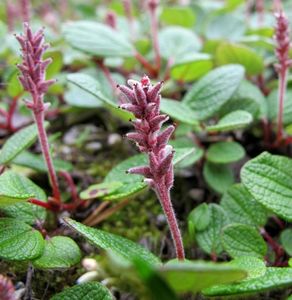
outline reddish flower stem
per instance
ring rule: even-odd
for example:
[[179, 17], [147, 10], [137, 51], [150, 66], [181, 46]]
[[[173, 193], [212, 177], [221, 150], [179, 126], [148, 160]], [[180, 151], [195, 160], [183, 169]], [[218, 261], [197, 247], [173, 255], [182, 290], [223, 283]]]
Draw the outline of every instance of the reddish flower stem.
[[27, 201], [35, 205], [45, 208], [49, 210], [52, 210], [52, 208], [50, 204], [50, 203], [39, 200], [39, 199], [32, 198]]
[[71, 175], [68, 172], [64, 171], [60, 171], [59, 173], [66, 181], [67, 182], [70, 189], [71, 194], [73, 201], [77, 207], [80, 202], [80, 198], [79, 198], [75, 183], [74, 182]]
[[7, 129], [12, 132], [16, 130], [15, 129], [12, 123], [13, 116], [17, 107], [17, 103], [18, 103], [19, 96], [15, 96], [14, 98], [13, 96], [12, 102], [9, 108], [7, 118]]
[[20, 4], [21, 12], [23, 20], [23, 22], [29, 23], [30, 19], [30, 0], [20, 0]]
[[185, 255], [184, 250], [182, 239], [176, 218], [170, 197], [170, 193], [169, 192], [163, 184], [157, 184], [155, 189], [157, 196], [159, 199], [166, 217], [175, 246], [176, 251], [176, 255], [179, 260], [183, 260], [185, 259]]
[[277, 128], [277, 143], [281, 143], [281, 142], [283, 138], [283, 121], [284, 101], [286, 92], [287, 80], [288, 69], [283, 67], [279, 73], [279, 79], [278, 102], [278, 109]]
[[161, 59], [159, 47], [158, 34], [158, 22], [156, 14], [157, 9], [159, 1], [155, 0], [149, 0], [148, 7], [149, 5], [150, 16], [151, 28], [152, 42], [155, 55], [155, 59], [156, 65], [157, 70], [159, 71], [161, 63]]
[[[34, 117], [38, 130], [39, 141], [40, 143], [43, 155], [48, 171], [49, 178], [51, 186], [52, 186], [53, 194], [54, 198], [59, 202], [61, 202], [61, 194], [60, 194], [58, 182], [56, 173], [51, 156], [49, 146], [47, 135], [44, 125], [44, 112], [42, 109], [41, 111], [33, 110], [33, 113]], [[38, 100], [33, 100], [36, 101]]]
[[149, 74], [151, 74], [151, 76], [155, 77], [157, 75], [157, 71], [143, 56], [138, 52], [135, 53], [135, 58], [142, 64]]
[[133, 17], [132, 10], [132, 1], [130, 0], [123, 0], [123, 4], [125, 13], [129, 26], [129, 28], [132, 40], [133, 39], [135, 39], [134, 19]]
[[110, 71], [104, 63], [104, 61], [100, 59], [98, 59], [94, 61], [98, 64], [98, 65], [105, 76], [110, 84], [112, 88], [115, 93], [117, 92], [117, 84], [113, 78], [110, 72]]

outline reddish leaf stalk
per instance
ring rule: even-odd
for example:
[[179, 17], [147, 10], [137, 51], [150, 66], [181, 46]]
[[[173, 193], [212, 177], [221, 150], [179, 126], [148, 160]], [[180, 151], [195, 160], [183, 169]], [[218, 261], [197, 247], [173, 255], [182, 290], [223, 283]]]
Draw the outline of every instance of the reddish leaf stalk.
[[118, 86], [128, 102], [121, 104], [121, 108], [133, 113], [137, 119], [132, 121], [135, 131], [127, 134], [127, 138], [135, 142], [140, 150], [148, 155], [149, 165], [136, 167], [129, 169], [127, 173], [143, 175], [147, 184], [155, 191], [165, 213], [175, 246], [177, 258], [183, 260], [185, 256], [182, 240], [173, 208], [170, 197], [170, 190], [173, 185], [173, 160], [174, 152], [172, 148], [168, 143], [169, 139], [174, 131], [174, 126], [170, 125], [166, 129], [161, 130], [162, 125], [170, 118], [166, 115], [160, 114], [160, 90], [162, 86], [161, 82], [157, 83], [156, 85], [152, 86], [148, 77], [144, 76], [140, 82], [131, 80], [128, 81], [130, 88], [126, 86]]
[[155, 77], [157, 75], [157, 71], [156, 68], [155, 68], [138, 52], [135, 53], [135, 58], [139, 61], [151, 76]]
[[276, 43], [277, 45], [275, 51], [278, 60], [278, 64], [275, 65], [275, 68], [278, 74], [279, 78], [278, 101], [278, 107], [277, 130], [277, 143], [281, 142], [283, 138], [283, 118], [284, 102], [286, 91], [288, 70], [291, 65], [291, 60], [289, 59], [290, 39], [289, 35], [290, 33], [289, 26], [289, 22], [287, 18], [281, 10], [276, 16], [276, 20], [277, 22], [275, 30], [276, 31], [275, 36]]
[[43, 54], [49, 46], [44, 43], [44, 39], [43, 28], [33, 34], [28, 24], [24, 23], [24, 35], [17, 35], [16, 37], [21, 46], [23, 61], [18, 67], [21, 72], [19, 79], [25, 90], [31, 93], [32, 101], [26, 100], [26, 104], [29, 109], [32, 110], [33, 116], [38, 129], [38, 134], [41, 147], [48, 171], [50, 183], [52, 187], [54, 197], [56, 201], [61, 202], [61, 197], [55, 169], [52, 160], [46, 131], [44, 126], [45, 112], [49, 105], [44, 103], [43, 98], [49, 87], [51, 85], [56, 81], [54, 80], [46, 80], [45, 77], [47, 66], [51, 63], [51, 59], [42, 60], [42, 56]]
[[158, 22], [156, 12], [157, 12], [157, 8], [159, 4], [159, 0], [149, 0], [148, 3], [148, 9], [149, 7], [151, 26], [152, 42], [155, 55], [155, 61], [157, 70], [161, 69], [160, 68], [161, 63], [161, 59], [159, 47], [158, 34]]

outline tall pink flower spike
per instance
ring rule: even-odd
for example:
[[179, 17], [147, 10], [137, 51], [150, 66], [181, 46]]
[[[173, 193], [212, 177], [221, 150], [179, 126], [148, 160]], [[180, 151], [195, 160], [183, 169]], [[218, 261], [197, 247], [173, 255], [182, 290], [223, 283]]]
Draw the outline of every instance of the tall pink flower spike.
[[42, 57], [49, 45], [44, 42], [44, 37], [43, 28], [34, 33], [32, 31], [28, 23], [24, 23], [24, 35], [16, 35], [16, 38], [21, 45], [22, 57], [22, 63], [18, 65], [18, 67], [21, 73], [19, 79], [24, 89], [31, 94], [32, 101], [28, 100], [25, 101], [28, 108], [32, 110], [36, 125], [37, 125], [39, 138], [45, 161], [48, 169], [50, 182], [53, 190], [54, 199], [59, 202], [61, 198], [56, 174], [51, 157], [47, 136], [44, 126], [45, 112], [49, 105], [48, 103], [44, 103], [44, 96], [48, 89], [55, 81], [54, 79], [46, 80], [46, 69], [52, 61], [50, 58], [43, 60]]
[[130, 87], [124, 86], [118, 86], [128, 102], [120, 105], [121, 108], [133, 113], [136, 119], [132, 121], [135, 131], [127, 134], [127, 138], [135, 142], [141, 152], [147, 153], [149, 161], [149, 165], [136, 167], [129, 169], [127, 173], [143, 175], [147, 184], [155, 191], [165, 213], [176, 249], [176, 254], [178, 259], [183, 260], [185, 256], [182, 240], [173, 208], [170, 197], [170, 189], [172, 188], [174, 179], [173, 170], [173, 162], [174, 150], [168, 143], [169, 139], [174, 131], [175, 128], [172, 124], [162, 131], [160, 127], [170, 118], [166, 115], [160, 114], [160, 92], [162, 85], [162, 81], [153, 86], [147, 76], [144, 76], [140, 82], [132, 80], [127, 81]]

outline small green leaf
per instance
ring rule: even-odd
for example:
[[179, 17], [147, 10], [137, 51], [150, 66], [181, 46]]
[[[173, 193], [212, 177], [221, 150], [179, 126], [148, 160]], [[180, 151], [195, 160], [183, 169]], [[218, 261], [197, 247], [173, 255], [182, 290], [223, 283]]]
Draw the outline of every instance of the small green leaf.
[[189, 27], [189, 28], [193, 27], [194, 24], [196, 19], [195, 15], [192, 9], [188, 7], [178, 6], [165, 6], [162, 11], [161, 15], [160, 16], [160, 20], [164, 23], [168, 25], [176, 25], [184, 27]]
[[292, 229], [290, 228], [288, 228], [281, 232], [280, 239], [280, 241], [284, 249], [289, 256], [292, 256]]
[[195, 80], [205, 75], [209, 71], [213, 68], [213, 62], [212, 58], [209, 54], [199, 53], [186, 53], [185, 55], [181, 56], [176, 59], [171, 67], [170, 75], [172, 79], [179, 81], [190, 82]]
[[121, 182], [107, 182], [109, 183], [105, 183], [95, 184], [90, 186], [85, 190], [81, 192], [80, 197], [80, 198], [85, 200], [98, 198], [111, 195], [112, 194], [120, 187], [123, 185]]
[[267, 221], [267, 212], [265, 208], [261, 204], [255, 200], [252, 196], [242, 184], [235, 184], [230, 187], [224, 194], [220, 204], [224, 209], [230, 218], [231, 222], [240, 223], [255, 226], [264, 226]]
[[245, 150], [239, 143], [235, 142], [218, 142], [216, 143], [211, 145], [208, 149], [206, 155], [207, 160], [213, 163], [226, 164], [237, 161], [241, 159], [245, 156]]
[[77, 21], [75, 22], [71, 22], [66, 24], [63, 29], [63, 33], [65, 38], [70, 44], [73, 47], [88, 54], [100, 57], [130, 57], [134, 55], [135, 51], [133, 47], [125, 37], [124, 35], [106, 25], [99, 23], [91, 21]]
[[[123, 199], [127, 197], [132, 196], [137, 193], [146, 188], [147, 186], [143, 181], [143, 176], [136, 175], [130, 174], [126, 174], [127, 170], [132, 167], [146, 165], [148, 164], [148, 160], [146, 156], [142, 154], [132, 157], [122, 162], [112, 169], [107, 175], [104, 181], [105, 183], [116, 182], [121, 182], [123, 185], [110, 195], [104, 197], [103, 200], [116, 200]], [[175, 150], [174, 165], [178, 164], [180, 162], [187, 157], [193, 154], [197, 150], [194, 148], [187, 147], [189, 148], [179, 148]]]
[[51, 300], [94, 300], [114, 300], [114, 299], [109, 290], [103, 285], [97, 282], [87, 282], [89, 283], [80, 284], [64, 290], [60, 293], [52, 297]]
[[258, 231], [253, 227], [248, 225], [242, 224], [238, 224], [234, 223], [236, 224], [231, 224], [226, 226], [223, 230], [222, 238], [222, 242], [224, 250], [232, 257], [251, 256], [262, 258], [266, 255], [267, 250], [267, 246], [264, 240]]
[[[15, 157], [12, 161], [13, 164], [21, 166], [30, 168], [37, 171], [46, 173], [47, 171], [47, 167], [45, 163], [42, 155], [39, 155], [31, 153], [27, 151], [23, 151]], [[53, 163], [57, 172], [63, 170], [67, 171], [71, 171], [73, 168], [72, 164], [66, 161], [59, 159], [53, 159]]]
[[80, 250], [78, 246], [71, 238], [62, 236], [54, 236], [54, 237], [45, 241], [45, 246], [43, 254], [40, 257], [33, 261], [33, 265], [37, 268], [44, 269], [51, 269], [68, 268], [78, 263], [81, 258], [81, 254]]
[[201, 47], [201, 42], [197, 35], [191, 30], [176, 26], [169, 26], [159, 31], [159, 42], [160, 52], [161, 56], [165, 59], [170, 59], [174, 60], [182, 56], [187, 53], [193, 52], [197, 52]]
[[38, 135], [38, 133], [36, 125], [31, 125], [22, 129], [15, 133], [6, 141], [1, 150], [0, 155], [0, 165], [7, 164], [21, 152], [32, 145], [36, 140]]
[[37, 186], [31, 181], [27, 178], [12, 171], [5, 171], [0, 177], [0, 208], [8, 205], [12, 205], [17, 203], [26, 201], [30, 198], [35, 197]]
[[190, 232], [193, 236], [194, 231], [201, 231], [205, 230], [208, 226], [211, 220], [211, 214], [208, 206], [206, 203], [202, 203], [193, 210], [191, 212], [188, 217], [188, 222], [190, 230], [191, 228]]
[[217, 49], [215, 59], [218, 65], [234, 64], [238, 64], [242, 65], [245, 69], [248, 75], [255, 75], [259, 74], [263, 71], [264, 65], [263, 58], [256, 52], [252, 49], [244, 45], [227, 43], [223, 42]]
[[234, 177], [231, 169], [228, 165], [220, 164], [214, 164], [207, 161], [208, 162], [205, 162], [203, 170], [203, 174], [204, 178], [210, 187], [215, 191], [222, 194], [223, 193], [234, 183]]
[[210, 217], [210, 221], [206, 229], [201, 231], [198, 231], [196, 235], [196, 239], [199, 245], [206, 253], [211, 254], [220, 254], [223, 249], [221, 244], [221, 240], [220, 238], [222, 229], [228, 222], [228, 217], [224, 210], [220, 206], [216, 204], [210, 204], [209, 207]]
[[122, 118], [128, 120], [134, 116], [130, 113], [129, 113], [124, 110], [118, 108], [118, 104], [108, 98], [102, 91], [100, 84], [97, 80], [93, 78], [89, 75], [81, 73], [73, 73], [75, 74], [70, 74], [67, 76], [67, 80], [73, 84], [80, 88], [84, 91], [92, 95], [98, 99], [100, 101], [108, 108], [116, 114], [118, 114]]
[[256, 257], [248, 256], [242, 256], [236, 258], [230, 262], [230, 265], [235, 266], [246, 271], [248, 273], [248, 277], [244, 280], [248, 280], [252, 278], [255, 278], [263, 276], [266, 272], [267, 268], [264, 261]]
[[197, 292], [202, 290], [219, 282], [224, 283], [236, 281], [242, 279], [246, 278], [246, 272], [240, 268], [231, 266], [227, 264], [223, 264], [197, 261], [197, 262], [186, 261], [182, 262], [177, 262], [173, 261], [161, 267], [160, 268], [159, 273], [174, 290], [179, 293], [193, 292]]
[[266, 291], [274, 289], [285, 288], [291, 287], [292, 283], [292, 268], [271, 268], [267, 268], [266, 272], [262, 277], [252, 278], [249, 280], [244, 280], [244, 281], [232, 284], [218, 285], [209, 288], [204, 290], [203, 293], [206, 296], [222, 296], [233, 295], [246, 294], [257, 293]]
[[204, 120], [212, 116], [220, 109], [222, 105], [229, 100], [238, 87], [244, 75], [244, 70], [241, 66], [237, 65], [231, 65], [227, 66], [221, 67], [210, 72], [192, 86], [188, 93], [183, 97], [183, 102], [196, 112], [196, 117], [200, 120]]
[[226, 115], [221, 119], [219, 121], [216, 125], [207, 126], [206, 128], [208, 132], [222, 132], [240, 129], [245, 127], [249, 125], [253, 121], [253, 117], [252, 116], [249, 112], [241, 110], [237, 110], [230, 113]]
[[174, 119], [190, 125], [197, 125], [198, 127], [198, 121], [195, 117], [195, 112], [192, 112], [192, 111], [188, 106], [181, 102], [169, 99], [162, 99], [161, 104], [161, 110], [162, 112], [167, 114], [173, 118]]
[[[42, 207], [26, 202], [17, 203], [13, 205], [9, 205], [1, 207], [1, 199], [0, 202], [0, 209], [3, 214], [7, 217], [15, 218], [29, 224], [33, 224], [37, 221], [43, 221], [46, 219], [47, 213], [46, 209]], [[37, 199], [45, 202], [47, 201], [47, 197], [45, 193], [42, 189], [27, 178], [19, 175], [15, 173], [12, 173], [13, 178], [18, 178], [21, 182], [21, 190], [25, 193], [33, 195], [33, 197]], [[1, 176], [0, 179], [1, 182]]]
[[272, 155], [266, 152], [265, 152], [245, 164], [241, 171], [241, 176], [242, 182], [253, 197], [257, 201], [287, 221], [292, 221], [292, 161], [290, 158], [277, 155]]
[[66, 217], [65, 221], [68, 225], [78, 232], [93, 244], [98, 247], [106, 251], [110, 251], [128, 261], [130, 261], [136, 258], [149, 263], [154, 264], [159, 264], [160, 262], [159, 258], [158, 258], [150, 252], [141, 246], [125, 238], [100, 230], [86, 226]]
[[31, 227], [25, 223], [14, 219], [8, 218], [0, 218], [0, 257], [7, 260], [21, 261], [26, 260], [31, 260], [41, 255], [44, 249], [44, 240], [40, 232]]

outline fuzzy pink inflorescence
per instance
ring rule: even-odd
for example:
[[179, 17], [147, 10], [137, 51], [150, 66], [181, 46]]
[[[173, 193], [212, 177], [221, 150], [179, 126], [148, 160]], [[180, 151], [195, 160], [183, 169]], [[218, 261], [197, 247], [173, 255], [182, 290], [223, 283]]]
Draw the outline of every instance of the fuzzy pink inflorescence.
[[19, 42], [21, 46], [22, 56], [22, 64], [17, 65], [21, 73], [19, 79], [23, 86], [25, 90], [29, 92], [33, 97], [33, 103], [28, 103], [28, 107], [32, 109], [43, 109], [43, 106], [40, 100], [47, 91], [50, 85], [55, 84], [55, 80], [45, 80], [46, 69], [52, 60], [50, 58], [43, 60], [42, 57], [49, 45], [44, 42], [44, 37], [43, 28], [39, 30], [34, 34], [27, 23], [24, 23], [24, 35], [16, 35], [16, 37]]
[[7, 300], [16, 300], [16, 298], [14, 295], [15, 290], [13, 285], [10, 279], [7, 278], [2, 275], [0, 275], [0, 299]]
[[130, 87], [124, 86], [118, 86], [126, 98], [126, 103], [121, 104], [121, 108], [133, 113], [136, 119], [132, 121], [135, 131], [127, 134], [126, 137], [135, 142], [141, 152], [147, 153], [149, 162], [149, 165], [134, 167], [129, 169], [127, 173], [143, 175], [147, 184], [155, 191], [159, 199], [167, 219], [175, 246], [178, 259], [184, 260], [184, 250], [180, 232], [178, 226], [170, 197], [170, 190], [173, 185], [173, 161], [174, 151], [172, 146], [168, 145], [169, 140], [175, 128], [171, 125], [162, 130], [162, 126], [169, 118], [168, 116], [160, 113], [160, 103], [161, 99], [160, 92], [163, 82], [159, 82], [153, 86], [147, 76], [144, 76], [140, 82], [132, 80], [127, 81]]
[[130, 80], [129, 84], [131, 88], [124, 86], [119, 86], [120, 89], [127, 98], [129, 102], [121, 105], [121, 108], [125, 109], [133, 113], [137, 118], [131, 122], [135, 128], [135, 132], [128, 133], [126, 138], [135, 141], [140, 151], [149, 154], [149, 166], [145, 166], [132, 168], [127, 172], [134, 174], [139, 174], [145, 176], [147, 182], [152, 188], [156, 189], [157, 183], [163, 182], [169, 191], [173, 184], [173, 163], [172, 163], [174, 152], [168, 142], [175, 128], [172, 124], [162, 131], [161, 130], [162, 125], [170, 118], [166, 115], [160, 114], [160, 90], [163, 83], [160, 82], [153, 86], [150, 83], [149, 78], [145, 76], [141, 80], [141, 82]]
[[275, 30], [276, 49], [275, 52], [279, 62], [276, 66], [277, 71], [279, 72], [284, 69], [287, 69], [290, 65], [291, 67], [291, 61], [289, 58], [290, 41], [290, 37], [289, 22], [283, 11], [280, 11], [280, 12], [276, 14], [276, 20], [277, 22]]

